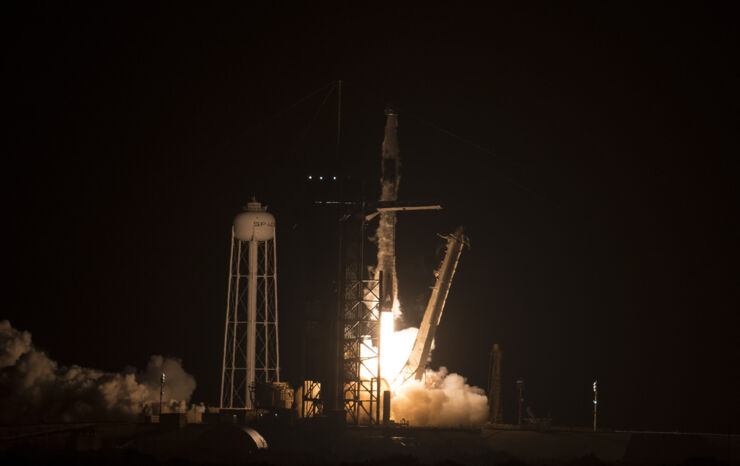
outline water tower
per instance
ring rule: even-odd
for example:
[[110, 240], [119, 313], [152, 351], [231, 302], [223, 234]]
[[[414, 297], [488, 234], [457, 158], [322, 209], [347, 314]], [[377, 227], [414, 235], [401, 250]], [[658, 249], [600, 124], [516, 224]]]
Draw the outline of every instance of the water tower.
[[275, 220], [274, 216], [266, 211], [267, 207], [262, 205], [254, 199], [234, 219], [230, 251], [221, 387], [220, 404], [221, 409], [255, 409], [254, 393], [258, 385], [280, 382], [279, 363]]

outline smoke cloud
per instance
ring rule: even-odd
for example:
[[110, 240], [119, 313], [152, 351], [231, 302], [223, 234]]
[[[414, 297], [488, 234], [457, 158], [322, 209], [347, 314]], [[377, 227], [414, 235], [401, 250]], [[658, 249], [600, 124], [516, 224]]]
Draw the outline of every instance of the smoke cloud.
[[117, 374], [78, 366], [61, 366], [32, 344], [30, 332], [14, 329], [7, 319], [0, 322], [0, 423], [30, 422], [54, 422], [115, 421], [134, 420], [147, 411], [150, 404], [159, 401], [160, 381], [161, 372], [165, 372], [167, 377], [163, 400], [170, 409], [185, 409], [196, 384], [195, 379], [184, 370], [179, 359], [152, 356], [143, 372], [129, 368]]
[[395, 391], [391, 407], [392, 417], [397, 421], [406, 420], [411, 426], [459, 427], [478, 427], [487, 421], [488, 413], [488, 403], [487, 398], [483, 390], [468, 384], [463, 376], [453, 373], [449, 373], [445, 367], [441, 367], [439, 371], [426, 370], [425, 381], [409, 380]]

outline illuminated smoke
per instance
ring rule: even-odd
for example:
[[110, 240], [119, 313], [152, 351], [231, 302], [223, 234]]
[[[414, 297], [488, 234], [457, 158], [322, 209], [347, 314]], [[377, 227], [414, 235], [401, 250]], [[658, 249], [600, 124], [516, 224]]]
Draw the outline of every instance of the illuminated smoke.
[[184, 410], [196, 385], [195, 379], [183, 370], [180, 359], [166, 358], [158, 355], [152, 356], [143, 372], [128, 369], [120, 373], [113, 373], [77, 366], [62, 366], [32, 345], [30, 332], [15, 330], [7, 319], [0, 322], [0, 422], [6, 423], [23, 422], [71, 422], [113, 420], [136, 420], [152, 402], [159, 402], [160, 378], [162, 372], [168, 374], [163, 401], [170, 410]]
[[[381, 369], [383, 377], [387, 382], [391, 382], [391, 390], [393, 394], [391, 417], [397, 422], [406, 421], [415, 426], [456, 427], [477, 427], [486, 422], [488, 415], [488, 400], [483, 390], [468, 384], [463, 376], [449, 372], [444, 366], [437, 371], [429, 369], [425, 372], [424, 380], [418, 381], [412, 378], [405, 382], [399, 377], [394, 380], [395, 375], [399, 374], [409, 355], [418, 332], [418, 328], [408, 328], [390, 333], [387, 327], [381, 337], [382, 350], [381, 355]], [[382, 329], [383, 323], [392, 320], [383, 315], [381, 322]]]
[[[487, 421], [489, 411], [487, 397], [482, 389], [468, 384], [463, 376], [449, 372], [444, 366], [437, 371], [429, 369], [425, 372], [424, 380], [418, 381], [412, 378], [405, 382], [394, 376], [400, 373], [411, 351], [418, 329], [413, 327], [394, 332], [389, 324], [394, 321], [388, 312], [381, 315], [381, 374], [383, 378], [382, 391], [389, 386], [393, 394], [391, 406], [391, 416], [396, 422], [407, 421], [414, 426], [455, 427], [478, 427]], [[377, 376], [373, 366], [363, 366], [362, 377], [369, 381]], [[371, 349], [372, 342], [369, 337], [363, 346], [363, 356], [371, 358], [375, 351]]]
[[460, 427], [478, 427], [487, 421], [488, 413], [488, 403], [486, 395], [482, 389], [468, 385], [465, 378], [455, 373], [448, 373], [447, 368], [441, 367], [439, 371], [426, 370], [425, 381], [419, 381], [412, 379], [406, 382], [395, 391], [391, 407], [393, 419], [398, 422], [405, 420], [412, 426]]

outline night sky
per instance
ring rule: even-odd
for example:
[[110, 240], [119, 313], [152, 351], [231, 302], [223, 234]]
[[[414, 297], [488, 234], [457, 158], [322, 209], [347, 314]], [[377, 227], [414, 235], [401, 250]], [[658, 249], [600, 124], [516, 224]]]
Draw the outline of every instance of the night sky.
[[[400, 111], [401, 199], [441, 202], [444, 212], [400, 214], [398, 225], [398, 265], [402, 305], [410, 324], [418, 324], [442, 250], [437, 234], [465, 225], [473, 247], [463, 253], [437, 336], [432, 367], [445, 366], [485, 388], [491, 344], [503, 346], [505, 421], [515, 422], [514, 380], [525, 379], [527, 403], [558, 425], [590, 425], [592, 380], [600, 380], [600, 423], [604, 427], [719, 432], [740, 431], [737, 252], [737, 117], [735, 108], [737, 31], [731, 13], [719, 7], [610, 3], [587, 6], [507, 5], [486, 10], [392, 6], [295, 6], [280, 1], [193, 9], [180, 6], [117, 3], [91, 8], [36, 4], [6, 7], [3, 17], [4, 136], [2, 197], [7, 291], [0, 317], [32, 333], [35, 343], [60, 362], [118, 371], [128, 365], [143, 367], [151, 353], [180, 357], [199, 385], [193, 399], [211, 404], [218, 401], [231, 220], [253, 194], [277, 216], [282, 373], [291, 382], [323, 374], [334, 274], [333, 210], [311, 206], [314, 199], [332, 197], [335, 186], [307, 182], [307, 174], [344, 176], [348, 191], [377, 197], [385, 105], [392, 104]], [[342, 138], [339, 164], [335, 144], [337, 94], [333, 81], [343, 80]]]

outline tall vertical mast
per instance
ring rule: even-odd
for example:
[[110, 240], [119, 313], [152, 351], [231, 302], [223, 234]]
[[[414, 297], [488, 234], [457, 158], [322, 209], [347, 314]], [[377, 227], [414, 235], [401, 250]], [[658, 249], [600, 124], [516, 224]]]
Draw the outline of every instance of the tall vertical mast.
[[502, 352], [498, 344], [494, 344], [491, 351], [489, 373], [488, 398], [490, 410], [489, 420], [494, 424], [502, 424], [501, 382], [502, 372]]
[[[344, 222], [339, 220], [337, 226], [338, 230], [337, 271], [337, 304], [334, 327], [335, 344], [334, 353], [334, 369], [330, 384], [332, 388], [328, 391], [332, 409], [336, 412], [344, 408], [344, 401], [340, 399], [344, 391], [344, 308], [345, 304], [344, 297], [345, 280], [344, 273]], [[336, 145], [336, 162], [339, 174], [338, 187], [337, 220], [342, 218], [344, 211], [343, 186], [345, 177], [341, 159], [341, 120], [342, 98], [342, 80], [339, 80], [337, 94], [337, 122]]]

